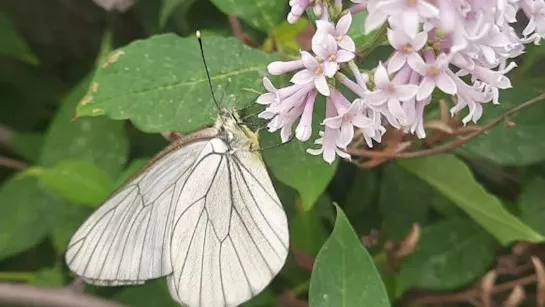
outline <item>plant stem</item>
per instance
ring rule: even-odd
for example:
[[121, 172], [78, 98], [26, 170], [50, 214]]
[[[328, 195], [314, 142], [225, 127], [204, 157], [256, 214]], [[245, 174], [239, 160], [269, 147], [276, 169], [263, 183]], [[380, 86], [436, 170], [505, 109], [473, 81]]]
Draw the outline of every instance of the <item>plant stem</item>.
[[28, 282], [26, 281], [28, 281], [34, 277], [34, 273], [30, 272], [0, 272], [0, 280], [5, 281]]

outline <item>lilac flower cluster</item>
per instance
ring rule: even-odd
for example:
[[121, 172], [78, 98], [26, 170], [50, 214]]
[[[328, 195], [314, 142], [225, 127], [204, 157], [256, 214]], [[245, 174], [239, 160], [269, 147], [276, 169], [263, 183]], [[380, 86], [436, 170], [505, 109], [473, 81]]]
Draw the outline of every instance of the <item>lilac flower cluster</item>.
[[[538, 44], [545, 35], [545, 0], [355, 0], [352, 10], [342, 10], [341, 0], [290, 0], [291, 10], [287, 19], [292, 24], [310, 10], [317, 16], [316, 31], [312, 39], [312, 52], [301, 51], [299, 59], [287, 62], [277, 61], [270, 64], [267, 69], [272, 76], [295, 72], [290, 81], [292, 85], [277, 89], [267, 77], [263, 81], [268, 92], [259, 97], [256, 102], [267, 106], [259, 117], [269, 120], [268, 127], [270, 132], [280, 131], [282, 142], [291, 139], [295, 126], [295, 138], [306, 142], [312, 135], [313, 109], [319, 94], [326, 97], [326, 117], [321, 123], [320, 138], [314, 142], [320, 148], [307, 150], [310, 154], [321, 155], [330, 164], [338, 156], [351, 159], [345, 150], [357, 133], [361, 134], [369, 147], [380, 141], [387, 125], [424, 138], [424, 109], [432, 100], [432, 94], [437, 90], [454, 97], [456, 104], [451, 110], [452, 115], [466, 108], [468, 112], [462, 123], [475, 122], [481, 117], [484, 103], [499, 104], [499, 90], [512, 87], [506, 74], [517, 65], [511, 60], [524, 52], [524, 44], [532, 42]], [[394, 51], [384, 63], [379, 63], [370, 74], [360, 71], [354, 60], [358, 47], [347, 33], [352, 25], [352, 12], [367, 12], [364, 27], [365, 35], [385, 26], [387, 33], [386, 39]], [[517, 34], [513, 26], [517, 19], [517, 14], [525, 14], [529, 20], [521, 34]], [[356, 98], [350, 102], [340, 91], [341, 86], [353, 93]], [[350, 78], [342, 72], [350, 72]]]

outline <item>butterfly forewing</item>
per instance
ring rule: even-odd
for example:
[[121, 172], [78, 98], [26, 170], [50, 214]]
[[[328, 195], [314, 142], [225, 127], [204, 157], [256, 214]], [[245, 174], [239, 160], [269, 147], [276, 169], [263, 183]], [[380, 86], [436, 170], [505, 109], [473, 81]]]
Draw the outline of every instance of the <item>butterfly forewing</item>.
[[170, 243], [172, 231], [172, 219], [175, 207], [174, 194], [179, 191], [210, 139], [210, 130], [195, 133], [186, 140], [183, 146], [174, 145], [164, 153], [158, 154], [161, 158], [157, 160], [111, 197], [84, 222], [72, 237], [66, 252], [66, 262], [71, 270], [89, 283], [100, 285], [117, 285], [141, 283], [146, 280], [170, 274], [172, 270], [170, 258]]

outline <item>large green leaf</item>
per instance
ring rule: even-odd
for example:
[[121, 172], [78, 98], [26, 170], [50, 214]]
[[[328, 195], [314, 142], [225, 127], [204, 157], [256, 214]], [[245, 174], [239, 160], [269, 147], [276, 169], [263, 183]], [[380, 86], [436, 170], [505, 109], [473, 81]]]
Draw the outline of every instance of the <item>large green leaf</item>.
[[361, 244], [350, 223], [341, 209], [337, 206], [337, 216], [335, 226], [331, 235], [317, 255], [312, 274], [309, 293], [309, 302], [311, 307], [350, 306], [371, 306], [375, 307], [390, 306], [388, 296], [378, 271], [370, 255]]
[[423, 228], [417, 250], [406, 258], [403, 263], [399, 278], [405, 287], [417, 287], [438, 290], [444, 290], [462, 287], [480, 276], [489, 269], [495, 259], [495, 251], [498, 245], [494, 238], [473, 221], [466, 218], [457, 218], [445, 221]]
[[228, 15], [239, 17], [251, 26], [268, 33], [271, 30], [285, 18], [286, 1], [256, 0], [251, 1], [245, 0], [211, 0], [221, 11]]
[[66, 98], [54, 119], [47, 133], [40, 161], [43, 166], [49, 167], [54, 166], [63, 160], [70, 159], [88, 160], [98, 167], [107, 171], [113, 176], [117, 176], [126, 161], [128, 153], [128, 141], [126, 137], [122, 122], [114, 121], [104, 118], [82, 118], [74, 119], [76, 105], [83, 97], [89, 85], [89, 80], [83, 80]]
[[3, 55], [12, 57], [32, 65], [37, 65], [39, 62], [38, 58], [35, 56], [25, 42], [18, 34], [8, 18], [4, 14], [0, 13], [0, 41], [2, 42], [0, 45], [0, 55]]
[[66, 160], [51, 168], [35, 167], [27, 170], [26, 173], [37, 177], [44, 186], [62, 198], [67, 201], [92, 207], [96, 207], [102, 203], [113, 190], [115, 185], [111, 176], [104, 170], [98, 168], [88, 161], [84, 160]]
[[520, 199], [519, 204], [521, 212], [521, 219], [534, 229], [544, 235], [545, 235], [545, 200], [544, 196], [545, 186], [545, 179], [538, 177], [531, 182], [525, 187]]
[[[545, 114], [545, 101], [541, 101], [527, 109], [520, 111], [517, 115], [510, 116], [509, 120], [517, 124], [511, 128], [501, 124], [485, 134], [470, 142], [460, 150], [464, 153], [485, 157], [501, 164], [518, 166], [532, 164], [540, 161], [545, 160], [545, 142], [543, 142], [543, 132], [545, 129], [545, 121], [543, 121], [543, 114]], [[543, 92], [543, 80], [536, 85], [528, 84], [520, 84], [516, 85], [511, 89], [501, 92], [500, 97], [501, 105], [489, 105], [485, 107], [483, 117], [479, 123], [485, 123], [494, 119], [500, 116], [507, 111], [534, 97]]]
[[456, 215], [459, 210], [451, 201], [424, 181], [417, 177], [412, 173], [394, 164], [390, 164], [383, 169], [380, 191], [380, 199], [379, 203], [380, 209], [383, 219], [383, 229], [390, 239], [398, 240], [406, 236], [411, 229], [414, 222], [423, 225], [428, 221], [432, 209], [446, 215]]
[[57, 199], [41, 189], [34, 178], [16, 176], [10, 179], [6, 180], [0, 188], [0, 260], [21, 252], [41, 242], [48, 235], [53, 223], [53, 219], [57, 213]]
[[[114, 119], [130, 119], [141, 130], [147, 132], [177, 131], [184, 132], [192, 131], [213, 121], [219, 112], [212, 100], [208, 82], [196, 37], [181, 38], [172, 34], [165, 34], [134, 42], [124, 48], [114, 51], [105, 63], [96, 71], [93, 88], [78, 107], [77, 112], [79, 116], [89, 116], [105, 114]], [[254, 101], [257, 96], [256, 91], [262, 91], [261, 76], [266, 66], [272, 59], [270, 55], [258, 50], [251, 49], [235, 39], [210, 36], [203, 38], [207, 62], [218, 99], [224, 96], [221, 107], [245, 106]]]
[[539, 242], [543, 241], [543, 237], [505, 209], [497, 198], [487, 192], [473, 177], [468, 167], [461, 161], [451, 155], [438, 155], [438, 156], [400, 161], [399, 164], [408, 170], [427, 182], [450, 199], [476, 221], [485, 229], [497, 238], [502, 244], [507, 245], [512, 242], [518, 240], [535, 242]]

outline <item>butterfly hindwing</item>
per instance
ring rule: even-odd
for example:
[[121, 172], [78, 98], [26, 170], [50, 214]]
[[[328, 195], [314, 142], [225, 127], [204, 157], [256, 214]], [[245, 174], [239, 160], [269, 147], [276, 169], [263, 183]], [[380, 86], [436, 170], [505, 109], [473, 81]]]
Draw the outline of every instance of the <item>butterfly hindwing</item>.
[[[199, 171], [195, 170], [195, 178], [190, 177], [187, 182], [187, 186], [181, 193], [175, 216], [173, 230], [171, 255], [173, 264], [173, 274], [168, 277], [169, 288], [172, 296], [180, 303], [190, 306], [237, 306], [263, 290], [280, 270], [287, 256], [288, 250], [288, 232], [286, 216], [261, 159], [258, 154], [246, 151], [229, 152], [230, 146], [219, 138], [211, 141], [210, 154], [203, 157], [206, 161]], [[196, 174], [211, 174], [205, 179]]]

